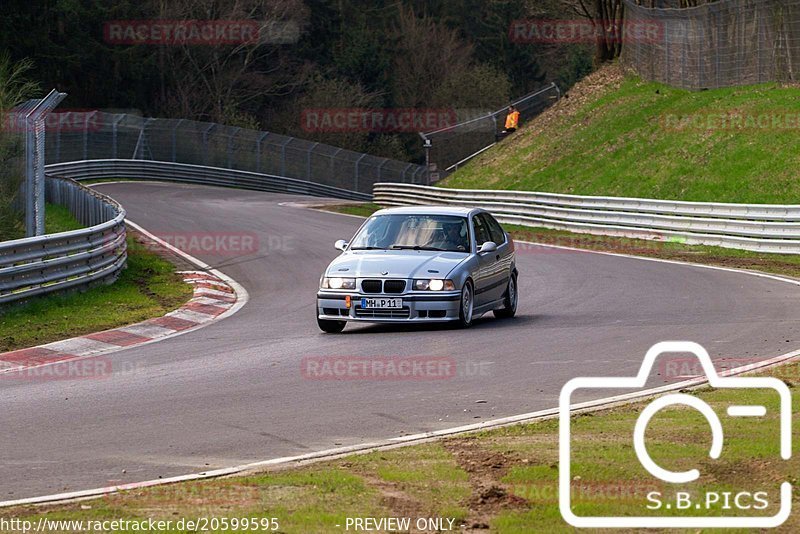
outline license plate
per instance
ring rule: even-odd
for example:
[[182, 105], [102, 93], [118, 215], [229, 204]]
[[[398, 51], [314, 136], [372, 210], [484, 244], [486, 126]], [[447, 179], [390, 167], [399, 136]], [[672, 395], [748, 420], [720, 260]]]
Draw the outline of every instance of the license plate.
[[378, 308], [387, 309], [399, 309], [403, 307], [402, 299], [396, 298], [362, 298], [361, 303], [361, 307], [365, 309], [374, 309]]

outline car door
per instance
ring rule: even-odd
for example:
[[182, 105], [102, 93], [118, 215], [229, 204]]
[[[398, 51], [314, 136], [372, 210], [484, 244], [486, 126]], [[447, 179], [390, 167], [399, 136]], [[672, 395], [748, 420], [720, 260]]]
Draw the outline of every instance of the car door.
[[[500, 256], [499, 251], [486, 253], [478, 253], [478, 271], [475, 284], [475, 302], [477, 308], [500, 298], [498, 295], [498, 286], [501, 276], [498, 267]], [[490, 227], [483, 213], [480, 213], [473, 217], [473, 223], [476, 246], [476, 251], [480, 249], [481, 245], [486, 242], [492, 241]]]
[[499, 222], [489, 213], [483, 213], [482, 215], [488, 227], [492, 239], [498, 246], [496, 257], [497, 263], [495, 266], [498, 277], [495, 281], [501, 284], [496, 286], [497, 292], [492, 294], [495, 299], [502, 298], [506, 290], [508, 279], [513, 268], [514, 258], [514, 253], [512, 244], [507, 234], [503, 229]]

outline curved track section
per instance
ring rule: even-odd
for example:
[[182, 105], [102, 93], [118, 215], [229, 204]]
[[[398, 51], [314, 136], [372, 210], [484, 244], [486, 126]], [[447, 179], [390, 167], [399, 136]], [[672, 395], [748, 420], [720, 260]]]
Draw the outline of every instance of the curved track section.
[[[154, 479], [433, 430], [555, 407], [561, 386], [573, 376], [634, 375], [646, 350], [659, 340], [684, 339], [701, 342], [715, 358], [766, 358], [789, 352], [798, 338], [800, 287], [767, 278], [703, 268], [540, 247], [524, 247], [518, 253], [521, 298], [518, 318], [500, 321], [486, 316], [470, 330], [350, 325], [341, 336], [320, 334], [314, 320], [314, 298], [321, 269], [335, 256], [334, 239], [349, 237], [360, 223], [359, 219], [282, 205], [303, 197], [173, 184], [118, 183], [98, 187], [123, 204], [131, 219], [155, 234], [185, 240], [195, 236], [252, 236], [259, 246], [238, 256], [212, 250], [189, 252], [243, 284], [251, 301], [236, 315], [191, 334], [109, 355], [115, 372], [108, 379], [72, 381], [0, 380], [0, 450], [4, 450], [0, 473], [0, 493], [5, 500]], [[452, 358], [459, 372], [442, 380], [312, 380], [301, 371], [301, 359], [316, 356], [413, 356]]]

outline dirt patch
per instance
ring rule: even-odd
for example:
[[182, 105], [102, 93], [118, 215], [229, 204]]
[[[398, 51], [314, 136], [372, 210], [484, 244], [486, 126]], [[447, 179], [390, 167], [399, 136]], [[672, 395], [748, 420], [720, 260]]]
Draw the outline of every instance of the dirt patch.
[[526, 500], [511, 493], [510, 489], [501, 480], [518, 459], [514, 456], [507, 453], [488, 450], [482, 447], [478, 438], [468, 437], [443, 441], [443, 445], [453, 456], [460, 467], [467, 472], [472, 492], [468, 502], [469, 515], [465, 524], [462, 528], [462, 532], [482, 532], [489, 529], [490, 520], [502, 510], [527, 508], [528, 504]]
[[380, 496], [381, 505], [391, 511], [391, 515], [395, 517], [408, 517], [413, 518], [422, 517], [426, 517], [430, 512], [422, 502], [404, 492], [400, 484], [389, 482], [368, 474], [360, 473], [360, 475], [368, 485], [379, 492]]

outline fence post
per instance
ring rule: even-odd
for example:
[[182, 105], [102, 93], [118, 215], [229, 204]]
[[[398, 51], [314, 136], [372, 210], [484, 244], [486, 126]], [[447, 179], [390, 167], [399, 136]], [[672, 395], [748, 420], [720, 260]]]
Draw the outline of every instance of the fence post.
[[148, 118], [143, 121], [135, 149], [134, 150], [133, 159], [138, 159], [142, 160], [146, 159], [145, 156], [145, 152], [147, 144], [147, 129], [149, 124], [156, 119]]
[[331, 183], [333, 183], [333, 178], [335, 174], [335, 159], [338, 154], [344, 149], [342, 148], [338, 148], [330, 157], [330, 167]]
[[[83, 160], [89, 160], [88, 153], [88, 129], [89, 117], [91, 114], [87, 114], [84, 118], [83, 139]], [[94, 110], [93, 114], [97, 112]]]
[[45, 177], [44, 172], [45, 160], [46, 124], [45, 117], [51, 111], [66, 97], [66, 93], [60, 93], [52, 89], [48, 95], [41, 99], [29, 109], [27, 109], [24, 120], [25, 128], [25, 208], [25, 222], [26, 236], [31, 237], [45, 234], [44, 216], [45, 212]]
[[207, 167], [209, 163], [210, 152], [208, 145], [208, 135], [212, 129], [216, 127], [216, 123], [211, 123], [203, 132], [202, 143], [202, 147], [204, 155], [204, 162]]
[[56, 134], [56, 140], [55, 144], [56, 148], [56, 153], [55, 160], [53, 160], [54, 164], [60, 162], [61, 137], [62, 121], [59, 120], [57, 129]]
[[256, 168], [256, 172], [261, 173], [261, 157], [262, 143], [265, 138], [269, 135], [269, 132], [263, 132], [261, 136], [257, 139], [257, 147]]
[[233, 141], [238, 134], [241, 129], [240, 127], [237, 127], [232, 134], [228, 136], [227, 153], [227, 168], [231, 169], [233, 168], [232, 163], [233, 145]]
[[402, 173], [402, 182], [405, 183], [406, 181], [406, 175], [407, 171], [411, 168], [412, 164], [410, 162], [404, 169]]
[[311, 181], [311, 159], [313, 151], [320, 142], [314, 142], [307, 150], [307, 166], [306, 179]]
[[112, 123], [112, 159], [118, 159], [118, 124], [124, 117], [124, 115], [120, 114], [115, 117]]
[[359, 180], [360, 176], [360, 162], [367, 154], [364, 153], [356, 160], [355, 165], [354, 182], [354, 186], [353, 190], [358, 191]]
[[175, 124], [172, 131], [171, 140], [171, 159], [173, 163], [177, 162], [177, 131], [180, 125], [185, 119], [179, 119]]
[[378, 166], [378, 172], [377, 181], [381, 183], [382, 177], [382, 170], [383, 166], [390, 160], [386, 157], [383, 162]]
[[281, 176], [286, 176], [286, 146], [294, 139], [290, 137], [281, 145]]

